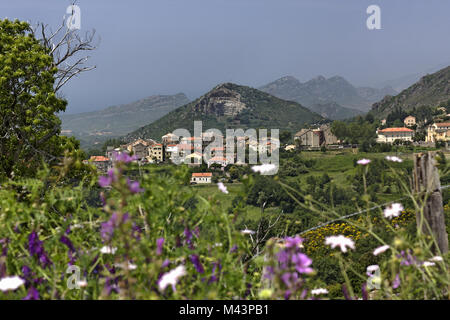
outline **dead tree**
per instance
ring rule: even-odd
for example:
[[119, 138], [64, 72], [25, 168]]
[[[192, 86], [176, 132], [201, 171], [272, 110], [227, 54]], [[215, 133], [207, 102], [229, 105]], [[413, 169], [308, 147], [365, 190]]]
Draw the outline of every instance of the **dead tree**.
[[[433, 236], [440, 251], [443, 255], [448, 252], [448, 236], [446, 229], [443, 206], [443, 201], [440, 181], [438, 169], [436, 166], [436, 152], [430, 152], [426, 153], [414, 154], [413, 183], [413, 191], [417, 194], [420, 201], [423, 206], [423, 210], [416, 210], [416, 219], [418, 230], [424, 234]], [[435, 252], [438, 249], [434, 247]]]
[[49, 50], [49, 54], [53, 59], [52, 67], [56, 67], [58, 71], [55, 76], [55, 82], [54, 91], [58, 92], [68, 81], [82, 73], [96, 68], [96, 66], [88, 66], [87, 61], [91, 58], [86, 53], [95, 50], [100, 42], [100, 38], [96, 38], [96, 30], [88, 31], [82, 37], [78, 30], [71, 30], [66, 26], [66, 22], [64, 19], [62, 23], [54, 32], [48, 25], [39, 22], [31, 31], [34, 36], [41, 41], [42, 45]]

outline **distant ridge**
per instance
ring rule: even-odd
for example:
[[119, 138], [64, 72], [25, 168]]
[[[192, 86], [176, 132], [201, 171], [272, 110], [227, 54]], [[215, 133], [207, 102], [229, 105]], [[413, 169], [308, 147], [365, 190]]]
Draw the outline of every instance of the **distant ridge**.
[[108, 138], [113, 138], [122, 136], [160, 118], [176, 108], [190, 102], [184, 93], [179, 93], [174, 95], [155, 95], [127, 104], [116, 106], [112, 106], [102, 110], [98, 111], [67, 115], [65, 114], [60, 115], [62, 122], [62, 128], [64, 134], [73, 135], [81, 140], [83, 146], [87, 146], [91, 147], [96, 144], [100, 144]]
[[335, 76], [328, 79], [322, 76], [319, 76], [303, 83], [294, 77], [290, 76], [286, 76], [259, 88], [261, 90], [280, 98], [295, 101], [309, 108], [313, 111], [317, 111], [314, 106], [334, 103], [335, 111], [334, 116], [327, 115], [328, 118], [343, 118], [344, 114], [348, 114], [348, 110], [340, 108], [355, 109], [364, 112], [368, 111], [373, 103], [380, 100], [386, 95], [398, 93], [391, 88], [387, 87], [380, 89], [366, 87], [356, 88], [341, 76]]
[[158, 120], [143, 127], [125, 136], [124, 140], [128, 141], [139, 138], [146, 138], [159, 139], [165, 134], [179, 128], [189, 129], [192, 135], [194, 120], [202, 120], [204, 129], [217, 128], [225, 134], [224, 128], [240, 128], [244, 129], [251, 128], [259, 128], [287, 130], [295, 132], [302, 128], [305, 124], [323, 122], [324, 118], [295, 102], [280, 99], [256, 89], [231, 83], [225, 83], [217, 86], [209, 92], [192, 102], [176, 109]]

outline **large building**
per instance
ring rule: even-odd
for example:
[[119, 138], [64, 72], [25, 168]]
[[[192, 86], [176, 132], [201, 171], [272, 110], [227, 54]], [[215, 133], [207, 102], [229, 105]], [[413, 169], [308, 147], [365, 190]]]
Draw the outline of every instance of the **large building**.
[[377, 141], [379, 143], [392, 143], [397, 140], [404, 141], [413, 141], [414, 131], [408, 128], [404, 127], [402, 128], [388, 128], [380, 130], [377, 131], [377, 136], [378, 134]]
[[323, 133], [320, 129], [301, 129], [295, 136], [294, 138], [297, 142], [300, 147], [304, 147], [319, 148], [324, 142], [325, 141]]
[[433, 123], [432, 125], [428, 126], [427, 131], [426, 142], [446, 141], [450, 141], [450, 122], [446, 122], [444, 123]]
[[318, 128], [312, 129], [302, 129], [295, 135], [294, 139], [300, 147], [311, 148], [320, 148], [321, 146], [332, 145], [336, 144], [339, 142], [337, 138], [331, 131], [331, 127], [328, 125], [323, 125]]

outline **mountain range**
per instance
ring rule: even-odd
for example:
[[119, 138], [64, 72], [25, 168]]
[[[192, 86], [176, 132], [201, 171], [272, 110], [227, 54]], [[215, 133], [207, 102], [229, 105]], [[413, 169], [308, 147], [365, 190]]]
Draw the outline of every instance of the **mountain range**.
[[231, 83], [226, 83], [218, 86], [196, 100], [169, 113], [158, 120], [127, 135], [124, 140], [129, 141], [139, 138], [150, 138], [159, 140], [165, 134], [179, 128], [187, 129], [193, 134], [193, 125], [195, 120], [202, 120], [203, 130], [211, 128], [220, 129], [225, 135], [225, 129], [250, 128], [259, 128], [287, 130], [294, 133], [301, 129], [305, 124], [326, 122], [323, 117], [295, 102], [283, 100], [256, 89]]
[[[379, 89], [367, 87], [355, 87], [342, 77], [336, 76], [327, 79], [322, 75], [303, 83], [294, 77], [290, 76], [286, 76], [259, 88], [263, 91], [280, 98], [297, 102], [305, 106], [315, 112], [318, 112], [331, 119], [343, 119], [349, 115], [355, 115], [364, 113], [369, 111], [373, 103], [380, 100], [387, 95], [395, 95], [397, 92], [390, 87]], [[325, 106], [328, 105], [332, 107], [329, 111]]]
[[186, 104], [190, 101], [183, 93], [172, 95], [155, 95], [127, 104], [116, 106], [112, 106], [102, 110], [76, 114], [64, 114], [60, 115], [62, 122], [62, 133], [68, 135], [72, 135], [79, 139], [83, 147], [102, 144], [106, 139], [120, 137], [160, 118], [176, 108]]
[[405, 111], [409, 111], [414, 108], [425, 106], [435, 107], [442, 103], [450, 103], [450, 66], [447, 67], [432, 74], [427, 75], [423, 77], [417, 82], [408, 88], [404, 90], [395, 96], [387, 96], [379, 102], [375, 103], [372, 108], [371, 112], [375, 117], [380, 118], [386, 117], [391, 112], [398, 107]]

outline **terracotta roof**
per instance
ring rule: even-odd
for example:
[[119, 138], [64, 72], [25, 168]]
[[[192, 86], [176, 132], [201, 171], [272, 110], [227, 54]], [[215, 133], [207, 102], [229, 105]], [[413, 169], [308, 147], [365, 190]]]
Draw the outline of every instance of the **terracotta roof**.
[[386, 133], [393, 132], [413, 132], [413, 130], [406, 128], [402, 127], [404, 128], [388, 128], [381, 130], [378, 131], [380, 132]]
[[109, 158], [102, 156], [90, 156], [92, 157], [88, 160], [92, 161], [97, 162], [102, 162], [109, 161]]
[[192, 173], [192, 177], [211, 177], [212, 175], [212, 173]]
[[448, 122], [444, 123], [435, 123], [436, 126], [441, 127], [449, 127], [450, 125], [450, 123]]

